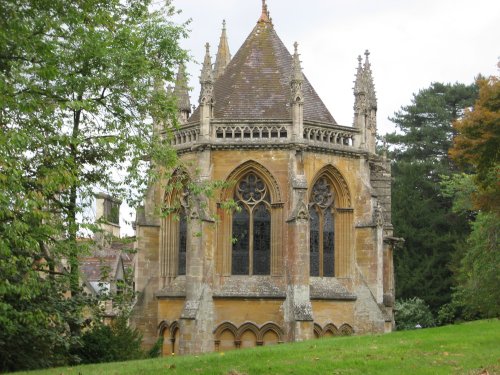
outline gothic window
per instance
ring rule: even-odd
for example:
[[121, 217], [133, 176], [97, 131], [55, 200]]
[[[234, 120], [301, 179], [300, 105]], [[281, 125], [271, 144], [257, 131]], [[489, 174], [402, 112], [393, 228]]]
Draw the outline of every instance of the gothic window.
[[178, 257], [178, 275], [186, 275], [186, 260], [187, 238], [187, 221], [185, 209], [181, 208], [179, 215], [179, 232], [178, 236], [179, 240]]
[[186, 204], [188, 193], [186, 189], [186, 179], [182, 176], [175, 176], [171, 182], [174, 188], [166, 193], [165, 198], [165, 206], [167, 211], [161, 221], [160, 236], [160, 275], [164, 278], [164, 282], [168, 282], [167, 278], [173, 278], [179, 275], [186, 275], [187, 265], [187, 249], [189, 240], [188, 236], [190, 223], [188, 217], [188, 213], [186, 209]]
[[269, 194], [266, 186], [262, 179], [254, 173], [250, 172], [243, 177], [236, 186], [234, 199], [238, 204], [238, 209], [233, 213], [232, 226], [232, 275], [270, 275], [271, 245], [271, 218], [269, 198]]
[[334, 276], [335, 241], [333, 205], [334, 201], [332, 186], [325, 177], [321, 177], [313, 186], [310, 203], [310, 275], [315, 276], [330, 277]]

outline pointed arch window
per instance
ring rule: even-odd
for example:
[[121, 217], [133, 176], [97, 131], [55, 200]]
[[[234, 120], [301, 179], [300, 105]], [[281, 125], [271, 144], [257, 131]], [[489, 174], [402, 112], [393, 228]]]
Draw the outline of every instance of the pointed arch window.
[[266, 184], [257, 174], [250, 172], [243, 177], [237, 184], [235, 192], [234, 198], [238, 205], [238, 209], [233, 213], [232, 224], [232, 275], [270, 275], [271, 249], [271, 210], [269, 194]]
[[160, 235], [160, 276], [166, 279], [162, 282], [166, 283], [170, 279], [182, 275], [186, 275], [187, 267], [187, 261], [188, 235], [190, 228], [190, 222], [188, 218], [187, 205], [187, 198], [189, 194], [187, 187], [187, 179], [182, 175], [174, 175], [171, 182], [173, 188], [169, 191], [165, 193], [165, 216], [161, 218]]
[[324, 177], [320, 177], [314, 185], [312, 189], [310, 204], [310, 276], [331, 277], [335, 276], [334, 272], [335, 266], [335, 230], [334, 201], [333, 188], [328, 179]]

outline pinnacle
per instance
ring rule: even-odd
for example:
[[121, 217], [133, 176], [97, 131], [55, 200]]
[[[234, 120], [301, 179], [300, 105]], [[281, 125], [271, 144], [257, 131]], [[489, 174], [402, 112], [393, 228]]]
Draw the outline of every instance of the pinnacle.
[[227, 21], [223, 20], [223, 26], [220, 38], [214, 69], [214, 78], [217, 79], [224, 73], [225, 69], [231, 60], [231, 56], [228, 43], [226, 32], [226, 22]]
[[271, 23], [270, 17], [270, 13], [267, 6], [266, 1], [267, 0], [262, 0], [262, 13], [258, 21], [258, 23]]

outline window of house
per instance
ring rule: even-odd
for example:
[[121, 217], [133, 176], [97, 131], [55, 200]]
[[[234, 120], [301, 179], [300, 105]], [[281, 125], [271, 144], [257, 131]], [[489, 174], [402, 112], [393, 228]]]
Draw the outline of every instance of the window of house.
[[313, 187], [310, 202], [310, 276], [330, 277], [334, 276], [334, 265], [335, 241], [333, 205], [334, 202], [333, 189], [329, 181], [324, 177], [320, 177]]
[[238, 209], [233, 213], [232, 222], [232, 275], [270, 275], [271, 247], [271, 211], [269, 193], [264, 181], [257, 174], [250, 172], [243, 177], [236, 186], [234, 198], [238, 205]]

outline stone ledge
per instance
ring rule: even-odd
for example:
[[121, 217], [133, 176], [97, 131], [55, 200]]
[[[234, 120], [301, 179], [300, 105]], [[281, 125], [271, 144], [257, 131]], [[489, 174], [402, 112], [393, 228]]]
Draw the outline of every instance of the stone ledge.
[[310, 300], [337, 300], [352, 301], [357, 300], [357, 296], [349, 291], [349, 287], [353, 280], [348, 279], [344, 279], [317, 277], [310, 277]]

